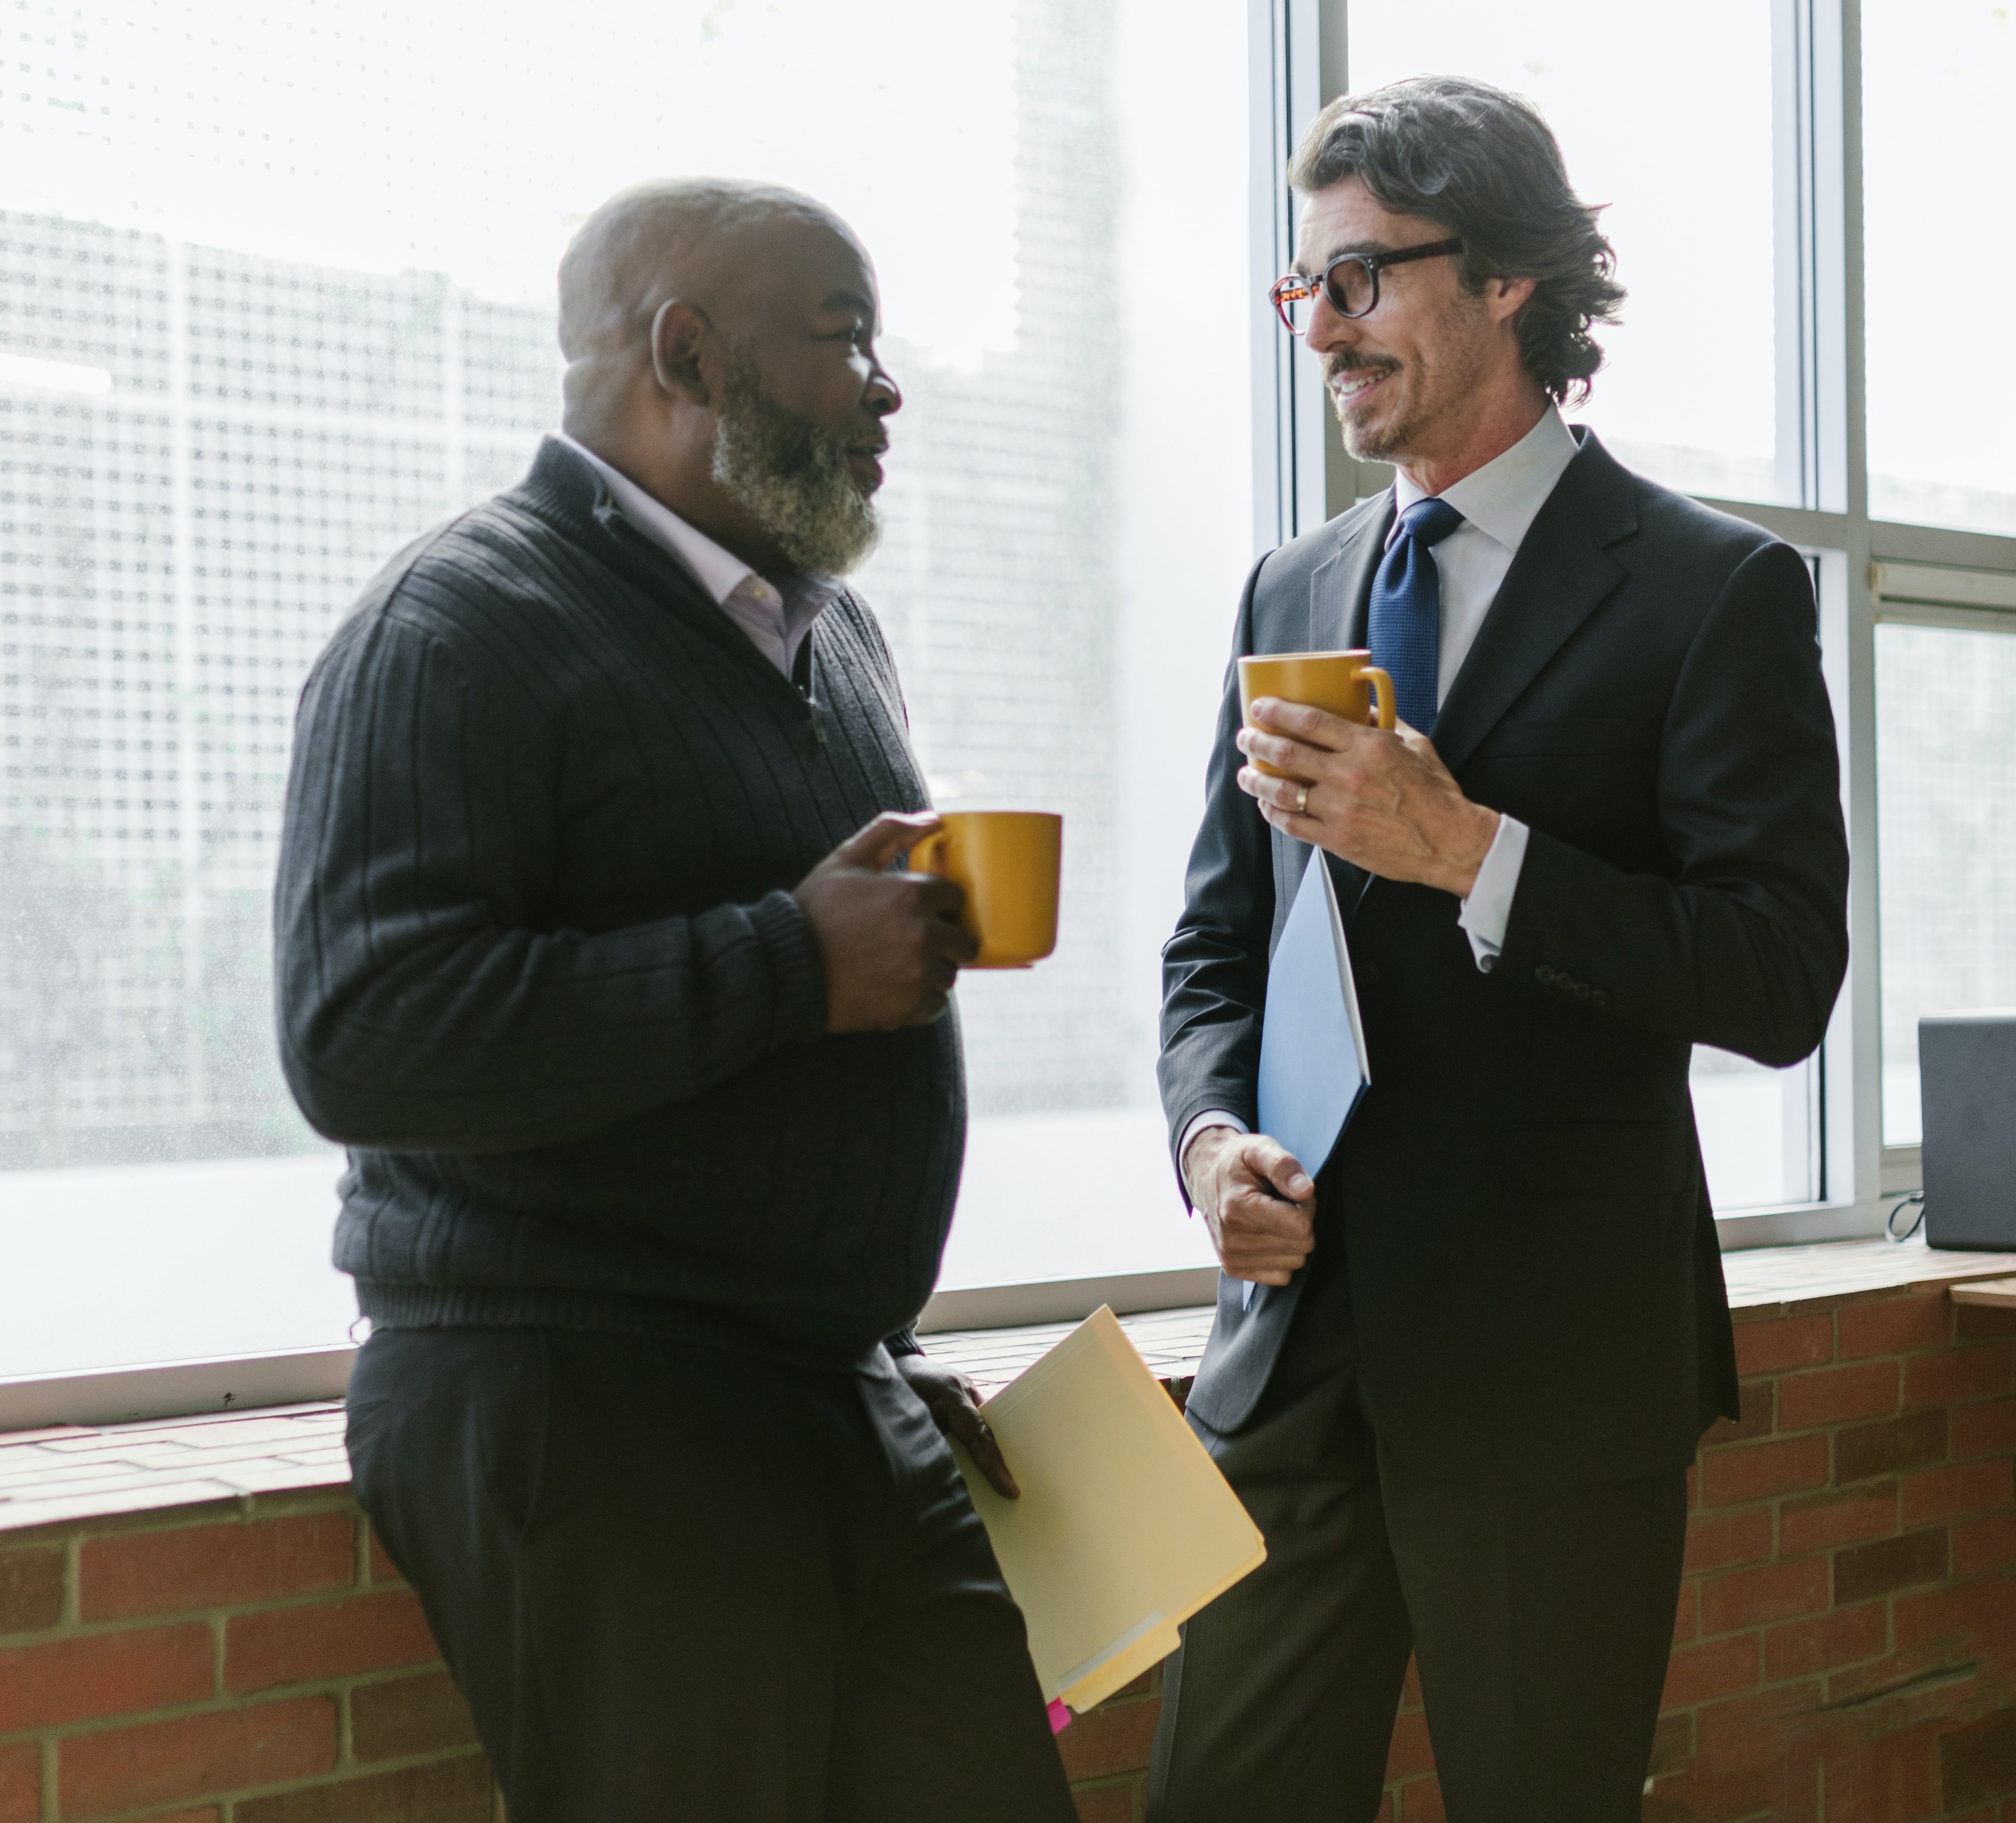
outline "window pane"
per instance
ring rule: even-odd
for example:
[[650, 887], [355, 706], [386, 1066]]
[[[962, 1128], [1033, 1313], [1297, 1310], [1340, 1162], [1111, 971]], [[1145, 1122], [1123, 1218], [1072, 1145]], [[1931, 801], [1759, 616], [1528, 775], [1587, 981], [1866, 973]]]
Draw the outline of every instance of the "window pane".
[[2010, 334], [2012, 294], [2016, 294], [2016, 243], [2007, 231], [2007, 178], [2016, 168], [2016, 24], [2003, 0], [1864, 0], [1862, 9], [1869, 507], [1875, 517], [2016, 534], [2016, 441], [2008, 431], [2016, 406], [2016, 340]]
[[1719, 1215], [1818, 1200], [1822, 1192], [1818, 1065], [1811, 1061], [1782, 1070], [1768, 1068], [1704, 1045], [1695, 1048], [1690, 1070], [1690, 1090], [1712, 1205]]
[[1585, 200], [1607, 206], [1602, 222], [1617, 251], [1619, 278], [1629, 290], [1622, 325], [1596, 332], [1609, 358], [1587, 405], [1571, 415], [1592, 423], [1619, 459], [1671, 486], [1726, 497], [1771, 501], [1794, 496], [1780, 474], [1776, 433], [1771, 9], [1753, 0], [1706, 0], [1685, 10], [1618, 6], [1605, 0], [1445, 0], [1433, 6], [1380, 3], [1349, 8], [1349, 77], [1354, 90], [1428, 71], [1478, 77], [1524, 95], [1539, 106], [1561, 142], [1570, 178]]
[[1885, 624], [1876, 628], [1884, 1137], [1886, 1144], [1917, 1144], [1921, 1136], [1917, 1023], [1925, 1014], [2016, 1007], [2016, 627], [2008, 634]]
[[[1251, 549], [1245, 26], [1242, 12], [1195, 0], [948, 9], [920, 0], [754, 6], [619, 0], [589, 15], [500, 0], [477, 32], [452, 8], [114, 0], [63, 20], [0, 97], [0, 1221], [26, 1228], [70, 1168], [73, 1230], [112, 1236], [124, 1210], [174, 1201], [178, 1161], [268, 1158], [217, 1177], [223, 1204], [254, 1209], [308, 1193], [294, 1281], [300, 1342], [330, 1335], [326, 1251], [335, 1162], [293, 1111], [274, 1061], [269, 1007], [268, 895], [294, 699], [307, 666], [363, 582], [416, 532], [517, 479], [559, 409], [551, 296], [556, 260], [579, 218], [620, 185], [663, 171], [724, 171], [799, 185], [846, 214], [879, 261], [892, 368], [902, 384], [883, 548], [863, 579], [902, 662], [920, 757], [947, 806], [1042, 805], [1067, 816], [1065, 912], [1058, 955], [1029, 974], [970, 979], [963, 989], [975, 1117], [972, 1162], [947, 1282], [1185, 1264], [1209, 1257], [1169, 1180], [1152, 1079], [1159, 943], [1173, 924], [1232, 612]], [[1122, 284], [1177, 243], [1186, 250], [1179, 292]], [[215, 1331], [209, 1313], [179, 1353], [271, 1346]]]
[[[1621, 325], [1596, 330], [1607, 357], [1588, 402], [1568, 415], [1592, 425], [1619, 459], [1672, 487], [1724, 497], [1774, 501], [1796, 495], [1796, 450], [1779, 463], [1774, 285], [1773, 71], [1770, 9], [1748, 0], [1711, 0], [1678, 26], [1672, 15], [1579, 0], [1527, 0], [1512, 8], [1480, 0], [1448, 0], [1432, 7], [1377, 5], [1350, 9], [1349, 77], [1356, 91], [1421, 72], [1455, 72], [1491, 81], [1536, 104], [1559, 139], [1571, 179], [1586, 200], [1605, 206], [1602, 220], [1628, 293]], [[1809, 1201], [1821, 1194], [1816, 1065], [1775, 1072], [1702, 1046], [1692, 1061], [1691, 1086], [1712, 1202], [1719, 1212]], [[1712, 384], [1704, 381], [1702, 329], [1709, 312], [1715, 322]], [[1703, 95], [1713, 95], [1713, 132], [1701, 132]]]

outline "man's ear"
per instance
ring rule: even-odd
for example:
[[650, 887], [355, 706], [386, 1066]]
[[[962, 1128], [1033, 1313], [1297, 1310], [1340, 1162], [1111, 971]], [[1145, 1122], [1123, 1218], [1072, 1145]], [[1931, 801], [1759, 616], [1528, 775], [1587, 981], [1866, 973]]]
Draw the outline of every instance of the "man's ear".
[[1535, 292], [1538, 281], [1530, 277], [1514, 278], [1496, 276], [1485, 280], [1485, 290], [1488, 307], [1493, 319], [1502, 322], [1516, 315]]
[[682, 393], [695, 404], [704, 406], [711, 402], [700, 362], [700, 351], [712, 330], [707, 318], [697, 306], [680, 299], [671, 299], [659, 305], [651, 324], [650, 347], [653, 369], [658, 386], [667, 393]]

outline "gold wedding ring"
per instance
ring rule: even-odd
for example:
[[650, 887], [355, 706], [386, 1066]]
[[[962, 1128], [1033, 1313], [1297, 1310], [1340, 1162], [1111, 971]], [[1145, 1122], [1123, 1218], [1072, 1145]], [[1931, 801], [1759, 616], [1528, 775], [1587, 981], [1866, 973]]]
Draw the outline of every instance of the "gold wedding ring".
[[1298, 800], [1296, 808], [1296, 815], [1306, 815], [1309, 797], [1309, 787], [1305, 784], [1299, 787]]

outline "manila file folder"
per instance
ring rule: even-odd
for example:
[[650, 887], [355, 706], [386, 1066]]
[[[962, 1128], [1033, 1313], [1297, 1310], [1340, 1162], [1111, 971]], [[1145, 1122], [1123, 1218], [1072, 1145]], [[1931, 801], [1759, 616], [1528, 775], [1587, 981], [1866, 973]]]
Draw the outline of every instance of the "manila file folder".
[[999, 1496], [960, 1450], [959, 1461], [1010, 1589], [1026, 1617], [1029, 1646], [1044, 1697], [1082, 1713], [1178, 1648], [1177, 1626], [1265, 1560], [1265, 1541], [1230, 1487], [1107, 1308], [1103, 1306], [981, 1407], [1022, 1491], [1018, 1501]]

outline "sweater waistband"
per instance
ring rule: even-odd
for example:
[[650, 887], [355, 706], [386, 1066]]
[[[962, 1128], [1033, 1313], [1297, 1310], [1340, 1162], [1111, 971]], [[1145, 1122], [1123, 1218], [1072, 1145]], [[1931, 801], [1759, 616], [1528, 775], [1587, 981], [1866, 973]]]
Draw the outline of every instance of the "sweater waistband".
[[674, 1301], [574, 1289], [417, 1286], [356, 1279], [358, 1308], [376, 1330], [479, 1328], [545, 1328], [659, 1337], [827, 1371], [858, 1372], [872, 1370], [883, 1346], [848, 1346], [783, 1333], [703, 1306]]

